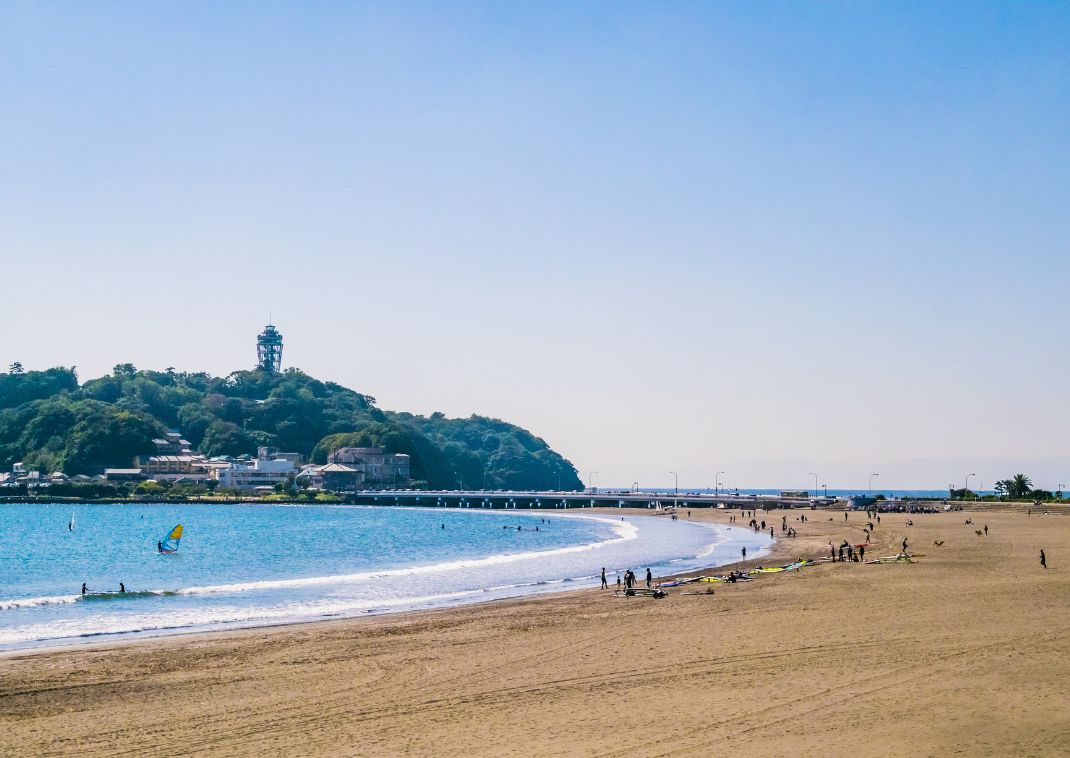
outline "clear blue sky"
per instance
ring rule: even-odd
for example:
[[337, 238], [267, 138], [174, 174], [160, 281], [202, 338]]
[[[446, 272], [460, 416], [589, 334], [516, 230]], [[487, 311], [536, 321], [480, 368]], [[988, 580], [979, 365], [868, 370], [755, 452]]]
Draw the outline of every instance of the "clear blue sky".
[[84, 379], [119, 363], [224, 373], [253, 364], [253, 338], [271, 313], [286, 339], [285, 363], [370, 393], [386, 408], [500, 416], [533, 429], [602, 484], [664, 485], [679, 470], [682, 484], [706, 485], [720, 469], [735, 486], [807, 486], [815, 469], [830, 487], [865, 486], [864, 473], [900, 465], [884, 486], [942, 486], [972, 465], [988, 480], [1011, 473], [989, 459], [1060, 459], [1032, 465], [1037, 484], [1054, 487], [1070, 463], [1067, 281], [1070, 267], [1070, 5], [1054, 3], [306, 3], [7, 3], [0, 6], [0, 364], [77, 365]]

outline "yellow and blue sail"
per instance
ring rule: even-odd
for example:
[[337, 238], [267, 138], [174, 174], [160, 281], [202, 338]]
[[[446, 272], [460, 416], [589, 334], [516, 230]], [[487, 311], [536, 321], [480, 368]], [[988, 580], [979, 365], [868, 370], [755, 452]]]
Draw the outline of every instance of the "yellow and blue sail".
[[161, 541], [159, 549], [161, 553], [172, 553], [177, 552], [183, 532], [183, 526], [178, 523], [170, 532], [165, 539]]

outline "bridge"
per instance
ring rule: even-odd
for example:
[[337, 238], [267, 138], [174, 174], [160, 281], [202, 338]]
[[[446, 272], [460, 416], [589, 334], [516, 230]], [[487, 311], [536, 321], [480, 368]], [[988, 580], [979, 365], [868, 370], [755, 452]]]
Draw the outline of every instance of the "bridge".
[[504, 509], [568, 509], [602, 507], [657, 509], [673, 506], [679, 508], [792, 509], [834, 505], [838, 502], [836, 498], [798, 498], [767, 495], [734, 495], [728, 494], [614, 491], [591, 492], [481, 491], [433, 491], [377, 490], [343, 494], [347, 503], [364, 505]]

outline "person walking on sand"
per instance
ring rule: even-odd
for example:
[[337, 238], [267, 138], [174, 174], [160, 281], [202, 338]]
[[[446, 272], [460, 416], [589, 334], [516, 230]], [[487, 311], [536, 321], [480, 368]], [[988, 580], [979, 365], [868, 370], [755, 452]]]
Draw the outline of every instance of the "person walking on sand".
[[986, 537], [988, 534], [989, 529], [987, 525], [987, 524], [983, 526], [984, 532]]
[[904, 538], [902, 542], [902, 553], [906, 554], [907, 552], [908, 547], [908, 543], [906, 538]]
[[860, 545], [859, 548], [859, 562], [864, 562], [864, 557], [865, 549], [864, 545]]
[[845, 510], [844, 515], [845, 523], [848, 519], [848, 514]]
[[[1040, 551], [1040, 563], [1043, 569], [1047, 569], [1046, 562], [1046, 558], [1043, 548]], [[84, 584], [83, 586], [83, 595], [84, 593]]]
[[601, 589], [608, 589], [608, 585], [607, 580], [605, 567], [602, 567], [601, 572]]
[[648, 589], [652, 587], [652, 576], [651, 569], [648, 567], [646, 571], [646, 585]]

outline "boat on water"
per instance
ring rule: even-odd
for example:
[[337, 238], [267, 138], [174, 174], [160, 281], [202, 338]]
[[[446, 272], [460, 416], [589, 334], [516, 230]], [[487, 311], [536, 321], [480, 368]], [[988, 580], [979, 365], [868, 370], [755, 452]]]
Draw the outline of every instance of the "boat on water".
[[183, 528], [182, 524], [178, 524], [170, 531], [167, 537], [157, 543], [158, 552], [161, 554], [173, 554], [178, 551], [180, 542], [183, 534]]

